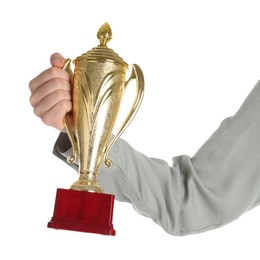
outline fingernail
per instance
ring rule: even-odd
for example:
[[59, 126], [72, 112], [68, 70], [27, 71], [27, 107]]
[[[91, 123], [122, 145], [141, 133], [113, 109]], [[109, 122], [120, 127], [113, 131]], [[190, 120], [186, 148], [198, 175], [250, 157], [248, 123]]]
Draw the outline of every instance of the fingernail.
[[53, 65], [54, 64], [60, 64], [61, 62], [60, 58], [56, 57], [52, 60]]

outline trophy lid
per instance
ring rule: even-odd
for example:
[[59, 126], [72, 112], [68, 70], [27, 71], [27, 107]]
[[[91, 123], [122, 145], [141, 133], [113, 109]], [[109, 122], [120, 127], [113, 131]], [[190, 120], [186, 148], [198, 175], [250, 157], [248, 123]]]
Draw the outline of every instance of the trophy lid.
[[97, 38], [99, 39], [100, 43], [98, 46], [93, 48], [89, 51], [88, 51], [78, 58], [81, 59], [86, 59], [90, 61], [92, 60], [95, 61], [101, 62], [110, 61], [117, 64], [128, 67], [128, 64], [116, 53], [111, 49], [106, 46], [107, 42], [109, 42], [112, 38], [112, 31], [108, 23], [106, 21], [100, 28], [97, 34]]

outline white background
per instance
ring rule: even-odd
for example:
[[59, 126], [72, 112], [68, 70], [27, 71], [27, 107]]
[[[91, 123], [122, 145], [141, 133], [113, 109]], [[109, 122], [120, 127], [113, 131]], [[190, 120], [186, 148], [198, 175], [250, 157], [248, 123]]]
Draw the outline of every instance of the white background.
[[136, 63], [142, 68], [146, 83], [145, 97], [141, 108], [135, 119], [123, 136], [133, 147], [149, 156], [161, 158], [170, 163], [173, 156], [184, 154], [192, 156], [219, 125], [224, 118], [234, 114], [260, 77], [260, 8], [259, 1], [220, 0], [216, 1], [168, 0], [153, 1], [132, 0], [52, 1], [9, 0], [1, 2], [0, 6], [1, 108], [1, 159], [2, 165], [0, 179], [0, 259], [125, 259], [159, 259], [163, 256], [172, 259], [259, 259], [260, 208], [255, 208], [230, 224], [218, 229], [197, 235], [178, 237], [171, 236], [149, 219], [138, 215], [129, 204], [116, 202], [114, 212], [114, 225], [118, 235], [113, 237], [50, 229], [45, 226], [52, 217], [56, 188], [68, 188], [77, 177], [73, 170], [52, 155], [52, 148], [58, 134], [56, 130], [46, 126], [35, 116], [29, 103], [28, 82], [43, 70], [49, 67], [49, 56], [54, 52], [60, 52], [66, 57], [75, 57], [97, 45], [96, 32], [105, 21], [109, 22], [113, 31], [113, 41], [108, 45], [130, 64]]

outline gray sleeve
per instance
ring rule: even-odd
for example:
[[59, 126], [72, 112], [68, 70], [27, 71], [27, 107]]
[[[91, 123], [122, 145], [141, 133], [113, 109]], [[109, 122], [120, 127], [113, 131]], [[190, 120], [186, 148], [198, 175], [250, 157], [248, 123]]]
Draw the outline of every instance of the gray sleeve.
[[[260, 83], [258, 82], [235, 115], [224, 120], [220, 126], [192, 158], [185, 155], [174, 157], [171, 166], [162, 160], [148, 157], [132, 148], [128, 143], [121, 139], [113, 146], [110, 156], [114, 164], [108, 170], [102, 165], [99, 176], [99, 182], [106, 192], [115, 194], [117, 200], [130, 202], [137, 212], [150, 218], [158, 224], [167, 232], [174, 235], [184, 235], [197, 233], [216, 228], [233, 221], [245, 212], [258, 204], [260, 199]], [[54, 153], [64, 161], [68, 147], [66, 135], [61, 134], [54, 148]]]

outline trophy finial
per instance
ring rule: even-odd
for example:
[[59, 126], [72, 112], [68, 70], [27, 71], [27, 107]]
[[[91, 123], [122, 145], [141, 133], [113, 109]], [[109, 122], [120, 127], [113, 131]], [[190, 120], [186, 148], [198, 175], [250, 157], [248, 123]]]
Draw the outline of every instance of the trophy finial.
[[100, 41], [100, 45], [98, 46], [106, 47], [107, 42], [109, 42], [112, 38], [112, 31], [108, 23], [107, 22], [103, 24], [100, 28], [97, 34], [97, 37]]

